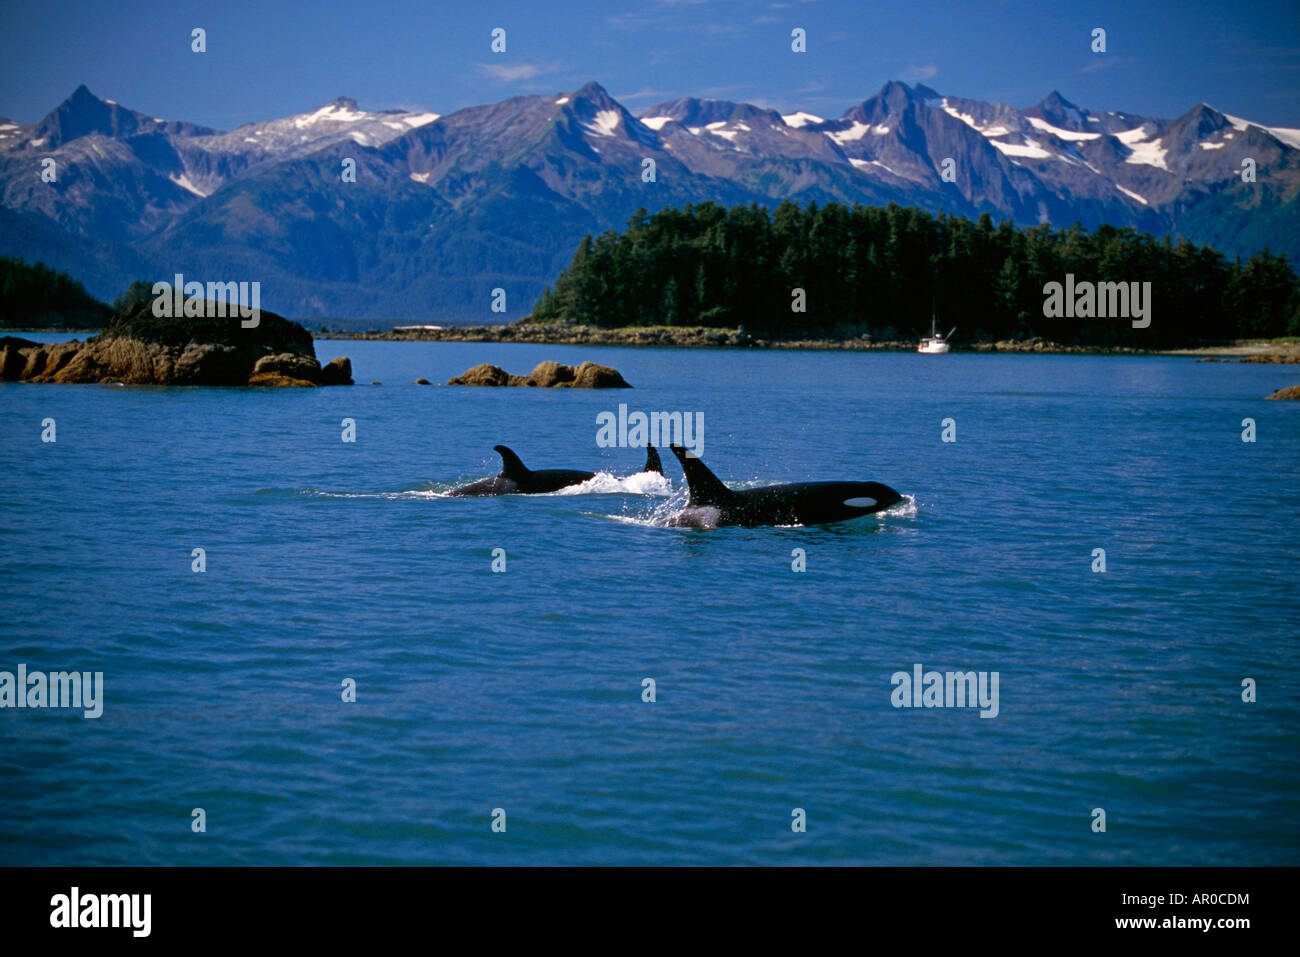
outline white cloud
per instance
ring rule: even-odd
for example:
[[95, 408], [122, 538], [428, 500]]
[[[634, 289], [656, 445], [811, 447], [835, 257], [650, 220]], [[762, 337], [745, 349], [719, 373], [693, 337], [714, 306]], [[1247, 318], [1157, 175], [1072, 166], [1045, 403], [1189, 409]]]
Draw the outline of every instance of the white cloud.
[[643, 87], [634, 92], [616, 94], [613, 98], [621, 102], [625, 103], [649, 100], [663, 101], [672, 98], [672, 92], [649, 87]]
[[508, 83], [534, 79], [540, 76], [559, 72], [564, 69], [563, 65], [551, 63], [487, 63], [479, 62], [474, 65], [485, 75], [492, 79], [502, 83]]
[[902, 78], [905, 82], [913, 84], [933, 78], [939, 73], [939, 67], [934, 63], [930, 63], [920, 66], [910, 65], [902, 74]]

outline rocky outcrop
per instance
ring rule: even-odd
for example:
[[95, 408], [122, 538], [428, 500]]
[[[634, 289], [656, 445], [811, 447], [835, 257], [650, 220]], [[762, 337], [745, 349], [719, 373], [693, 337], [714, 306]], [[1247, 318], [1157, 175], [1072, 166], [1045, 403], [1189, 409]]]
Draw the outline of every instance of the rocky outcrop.
[[209, 315], [198, 317], [159, 318], [152, 315], [152, 302], [142, 302], [111, 320], [100, 335], [81, 341], [45, 344], [13, 337], [0, 337], [0, 378], [11, 381], [70, 383], [116, 382], [134, 384], [236, 386], [314, 386], [352, 384], [350, 359], [336, 358], [322, 368], [316, 358], [311, 334], [299, 324], [262, 310], [257, 327], [244, 329], [238, 317], [216, 316], [216, 303], [207, 303]]
[[449, 380], [447, 385], [496, 386], [505, 386], [509, 384], [510, 374], [495, 365], [481, 364], [470, 369], [465, 373]]
[[547, 388], [572, 385], [575, 379], [575, 372], [573, 367], [549, 360], [538, 364], [527, 378], [526, 384], [534, 386]]
[[1239, 358], [1237, 362], [1248, 363], [1287, 364], [1300, 364], [1300, 353], [1290, 351], [1288, 352], [1278, 352], [1250, 355]]
[[586, 361], [576, 368], [549, 360], [538, 364], [528, 376], [510, 374], [496, 365], [482, 364], [474, 367], [448, 381], [447, 385], [506, 386], [550, 388], [631, 388], [617, 370]]
[[1300, 400], [1300, 386], [1293, 386], [1278, 390], [1265, 398], [1272, 399], [1283, 400], [1287, 399], [1294, 400]]
[[631, 388], [616, 369], [589, 362], [583, 362], [576, 370], [574, 380], [570, 385], [575, 388]]
[[321, 374], [320, 366], [314, 358], [290, 353], [283, 353], [259, 358], [248, 380], [248, 384], [253, 386], [310, 387], [317, 385]]
[[338, 385], [353, 385], [351, 363], [348, 357], [336, 357], [321, 367], [321, 385], [327, 386]]

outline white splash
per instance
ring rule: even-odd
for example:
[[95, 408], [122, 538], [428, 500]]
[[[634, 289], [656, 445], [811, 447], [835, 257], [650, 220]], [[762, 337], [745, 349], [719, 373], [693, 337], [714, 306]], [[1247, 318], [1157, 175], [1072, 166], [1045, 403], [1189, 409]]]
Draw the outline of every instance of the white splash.
[[918, 513], [918, 510], [915, 496], [905, 494], [900, 502], [881, 512], [875, 513], [883, 517], [915, 518]]
[[620, 477], [608, 472], [598, 472], [590, 479], [577, 485], [567, 487], [550, 494], [561, 496], [596, 494], [628, 494], [665, 496], [673, 494], [671, 482], [665, 475], [653, 472], [641, 472], [628, 476]]

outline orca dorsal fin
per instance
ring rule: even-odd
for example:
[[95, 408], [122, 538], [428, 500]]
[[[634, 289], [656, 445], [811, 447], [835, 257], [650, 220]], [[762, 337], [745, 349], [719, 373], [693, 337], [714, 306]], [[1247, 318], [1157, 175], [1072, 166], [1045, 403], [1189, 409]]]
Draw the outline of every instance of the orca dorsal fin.
[[660, 457], [656, 449], [653, 445], [647, 444], [647, 455], [645, 465], [642, 471], [650, 473], [664, 474]]
[[734, 493], [723, 484], [699, 459], [687, 454], [686, 450], [681, 446], [673, 444], [669, 447], [681, 464], [688, 484], [690, 506], [722, 505], [731, 499]]
[[513, 451], [504, 445], [498, 445], [493, 448], [500, 456], [504, 465], [500, 474], [504, 477], [518, 480], [529, 475], [530, 471]]

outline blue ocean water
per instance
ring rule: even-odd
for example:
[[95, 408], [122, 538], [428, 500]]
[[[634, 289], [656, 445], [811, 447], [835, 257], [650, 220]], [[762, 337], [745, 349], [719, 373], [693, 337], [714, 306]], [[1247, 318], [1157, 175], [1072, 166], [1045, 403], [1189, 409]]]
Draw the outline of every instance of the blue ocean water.
[[[322, 341], [319, 355], [352, 357], [358, 387], [286, 391], [0, 384], [0, 669], [103, 671], [104, 715], [0, 708], [0, 864], [1300, 864], [1300, 618], [1294, 597], [1300, 537], [1300, 406], [1262, 397], [1300, 380], [1297, 368], [1148, 357], [705, 351]], [[497, 472], [493, 444], [510, 444], [530, 466], [637, 471], [644, 451], [596, 446], [596, 414], [628, 409], [704, 412], [703, 460], [728, 483], [870, 478], [899, 488], [908, 502], [883, 515], [830, 527], [694, 530], [656, 525], [682, 498], [680, 468], [665, 454], [673, 494], [637, 495], [608, 478], [593, 493], [469, 500], [440, 497], [451, 484]], [[636, 388], [612, 392], [415, 387], [417, 376], [440, 382], [481, 361], [523, 373], [544, 358], [615, 365]], [[892, 674], [914, 667], [999, 673], [999, 714], [987, 720], [972, 708], [894, 708]], [[206, 549], [206, 573], [191, 571], [191, 549]], [[57, 442], [41, 442], [43, 419], [56, 420]], [[341, 441], [343, 418], [355, 420], [356, 443]], [[193, 809], [205, 810], [207, 832], [191, 831]], [[806, 812], [807, 832], [791, 831], [793, 809]], [[655, 679], [656, 701], [642, 702], [642, 679]], [[1242, 702], [1245, 678], [1256, 681], [1258, 701]], [[342, 701], [343, 680], [356, 680], [356, 702]], [[945, 418], [955, 421], [956, 442], [940, 441]], [[792, 571], [792, 550], [805, 550], [806, 572]], [[1241, 441], [1246, 417], [1256, 421], [1256, 442]], [[1105, 548], [1106, 572], [1092, 571], [1095, 548]], [[491, 571], [495, 548], [505, 549], [506, 571]], [[1105, 809], [1106, 832], [1093, 832], [1094, 808]]]

